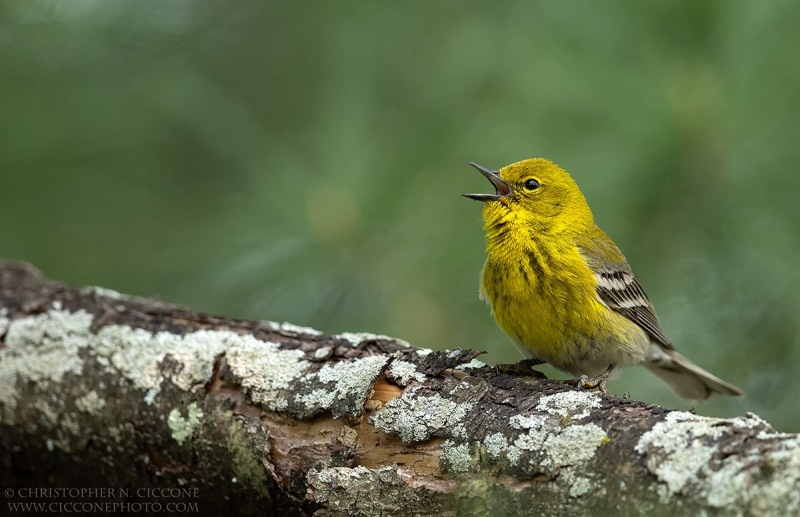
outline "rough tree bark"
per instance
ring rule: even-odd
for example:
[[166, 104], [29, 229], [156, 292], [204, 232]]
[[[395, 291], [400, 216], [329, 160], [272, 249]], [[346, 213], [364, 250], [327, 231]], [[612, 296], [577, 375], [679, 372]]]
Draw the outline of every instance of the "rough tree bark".
[[[497, 371], [478, 362], [473, 351], [424, 351], [392, 338], [366, 334], [329, 335], [288, 324], [243, 321], [192, 312], [186, 308], [96, 288], [75, 289], [47, 279], [27, 264], [0, 263], [0, 476], [6, 505], [20, 502], [121, 504], [95, 508], [113, 513], [142, 513], [142, 506], [182, 502], [204, 514], [275, 515], [571, 515], [699, 514], [791, 515], [800, 511], [800, 437], [776, 432], [755, 414], [728, 420], [707, 418], [575, 388], [562, 382]], [[108, 488], [105, 493], [32, 490], [57, 487]]]

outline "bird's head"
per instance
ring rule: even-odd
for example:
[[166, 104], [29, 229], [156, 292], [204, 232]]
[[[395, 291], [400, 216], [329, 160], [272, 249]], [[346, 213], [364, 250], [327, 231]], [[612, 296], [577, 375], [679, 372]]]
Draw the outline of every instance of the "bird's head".
[[533, 158], [520, 161], [506, 166], [496, 171], [475, 163], [469, 162], [492, 183], [496, 192], [492, 194], [463, 194], [468, 198], [484, 202], [484, 222], [487, 230], [511, 222], [526, 224], [536, 230], [547, 233], [557, 233], [579, 225], [593, 224], [591, 212], [583, 195], [574, 181], [567, 172], [549, 160], [541, 158]]

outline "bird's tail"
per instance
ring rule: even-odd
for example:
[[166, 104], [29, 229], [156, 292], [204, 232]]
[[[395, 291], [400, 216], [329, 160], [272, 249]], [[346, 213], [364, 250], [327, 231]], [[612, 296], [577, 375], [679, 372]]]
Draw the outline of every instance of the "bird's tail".
[[713, 392], [732, 396], [741, 396], [745, 393], [737, 387], [722, 380], [698, 366], [685, 357], [674, 350], [665, 348], [656, 344], [651, 344], [649, 360], [646, 364], [647, 368], [663, 380], [681, 397], [692, 402], [698, 402], [708, 399]]

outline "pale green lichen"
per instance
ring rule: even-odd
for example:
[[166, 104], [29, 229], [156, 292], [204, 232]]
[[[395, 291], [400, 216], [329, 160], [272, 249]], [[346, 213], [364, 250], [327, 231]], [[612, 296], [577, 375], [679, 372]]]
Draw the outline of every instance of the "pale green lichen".
[[509, 424], [512, 428], [521, 430], [534, 429], [544, 429], [548, 419], [545, 415], [514, 415], [509, 420]]
[[82, 435], [80, 424], [73, 418], [73, 415], [62, 415], [55, 430], [57, 436], [55, 443], [58, 448], [66, 452], [71, 452], [75, 450], [81, 450], [90, 437]]
[[526, 423], [531, 423], [527, 434], [519, 436], [509, 448], [508, 457], [512, 464], [519, 462], [523, 457], [527, 457], [530, 465], [553, 472], [559, 472], [557, 482], [569, 488], [569, 494], [573, 497], [580, 497], [588, 493], [591, 486], [591, 478], [583, 475], [585, 466], [594, 456], [598, 448], [608, 441], [608, 436], [602, 428], [592, 423], [564, 427], [546, 428], [538, 424], [534, 418], [527, 422], [518, 421], [524, 428]]
[[[201, 330], [181, 335], [164, 332], [155, 333], [122, 325], [103, 326], [96, 334], [90, 330], [94, 316], [82, 310], [73, 313], [62, 310], [56, 305], [51, 311], [10, 321], [4, 316], [0, 322], [5, 330], [4, 345], [0, 352], [0, 419], [12, 425], [17, 405], [17, 381], [32, 382], [38, 385], [61, 382], [66, 374], [82, 374], [84, 362], [79, 352], [86, 348], [98, 364], [145, 392], [145, 399], [148, 404], [154, 403], [166, 380], [185, 391], [200, 391], [211, 376], [216, 358], [225, 353], [229, 370], [239, 378], [254, 402], [262, 404], [272, 410], [284, 410], [288, 405], [291, 394], [286, 391], [292, 382], [302, 376], [310, 366], [302, 350], [284, 350], [279, 343], [261, 341], [250, 335], [242, 335], [229, 331]], [[323, 368], [319, 375], [339, 378], [333, 397], [359, 390], [368, 392], [374, 379], [367, 378], [383, 367], [387, 359], [383, 356], [374, 356], [363, 362], [335, 371]], [[168, 357], [178, 365], [165, 369], [162, 364]]]
[[92, 315], [82, 310], [73, 313], [61, 310], [54, 309], [44, 313], [15, 320], [8, 325], [4, 341], [5, 345], [0, 352], [0, 369], [11, 371], [28, 381], [36, 382], [47, 381], [60, 382], [66, 373], [81, 373], [83, 362], [78, 353], [81, 349], [87, 346], [91, 336], [90, 327], [93, 319]]
[[353, 468], [341, 467], [328, 468], [321, 470], [311, 469], [310, 474], [315, 482], [315, 487], [317, 491], [315, 500], [320, 501], [325, 500], [330, 496], [330, 492], [337, 489], [341, 489], [347, 491], [360, 486], [360, 481], [364, 478], [372, 477], [374, 474], [372, 470], [362, 466], [357, 466]]
[[56, 408], [52, 407], [48, 401], [42, 397], [32, 402], [32, 406], [36, 411], [42, 421], [44, 421], [49, 428], [60, 421], [61, 412]]
[[402, 340], [388, 336], [378, 334], [366, 333], [365, 332], [359, 333], [346, 332], [332, 336], [334, 338], [346, 341], [353, 347], [357, 346], [366, 341], [390, 341], [406, 347], [410, 347], [410, 344]]
[[335, 389], [340, 396], [355, 392], [360, 393], [366, 391], [376, 377], [380, 375], [388, 360], [385, 356], [376, 355], [362, 358], [347, 362], [337, 362], [332, 365], [328, 364], [324, 365], [317, 374], [320, 381], [324, 383], [336, 383]]
[[[383, 355], [375, 355], [348, 361], [343, 361], [332, 364], [326, 364], [317, 372], [306, 377], [311, 384], [333, 384], [329, 387], [316, 389], [309, 393], [296, 395], [295, 400], [299, 402], [302, 408], [300, 412], [302, 416], [310, 416], [323, 410], [334, 409], [334, 418], [345, 413], [359, 413], [370, 392], [375, 381], [381, 374], [390, 358]], [[334, 408], [335, 402], [344, 402], [338, 407]]]
[[642, 436], [636, 447], [636, 452], [643, 453], [654, 447], [659, 449], [659, 452], [667, 455], [667, 459], [663, 462], [659, 456], [648, 455], [648, 466], [668, 487], [670, 492], [677, 493], [690, 481], [696, 477], [699, 470], [714, 454], [716, 448], [696, 439], [705, 436], [714, 439], [724, 434], [723, 428], [712, 426], [717, 420], [693, 415], [685, 412], [671, 412], [667, 417]]
[[170, 412], [167, 421], [168, 426], [171, 431], [171, 436], [179, 445], [183, 445], [184, 442], [192, 436], [196, 428], [201, 424], [201, 420], [204, 415], [202, 410], [198, 407], [196, 403], [192, 402], [187, 408], [187, 416], [183, 417], [179, 409], [175, 408]]
[[105, 408], [106, 404], [105, 400], [99, 397], [96, 391], [92, 390], [75, 400], [76, 407], [81, 411], [88, 414], [99, 414]]
[[[442, 480], [433, 480], [429, 482], [409, 472], [410, 467], [393, 466], [376, 469], [369, 469], [362, 466], [355, 467], [331, 467], [320, 470], [311, 469], [307, 476], [308, 488], [307, 497], [318, 503], [322, 509], [320, 513], [333, 516], [379, 516], [402, 515], [436, 516], [455, 515], [453, 491], [455, 487], [446, 486], [447, 482]], [[479, 515], [467, 508], [466, 513]], [[465, 513], [461, 507], [459, 514]]]
[[237, 342], [228, 344], [226, 356], [229, 368], [242, 380], [242, 385], [250, 390], [251, 396], [254, 401], [276, 412], [285, 409], [288, 404], [288, 400], [282, 393], [290, 384], [294, 380], [301, 376], [311, 363], [304, 359], [305, 355], [301, 350], [282, 350], [278, 343], [261, 341], [249, 335], [239, 336]]
[[126, 326], [113, 325], [102, 328], [94, 340], [92, 351], [99, 361], [105, 358], [138, 388], [158, 392], [164, 377], [159, 365], [169, 355], [182, 366], [169, 377], [172, 382], [183, 390], [202, 387], [211, 375], [215, 358], [229, 347], [243, 343], [245, 337], [228, 331], [201, 330], [183, 335], [178, 335], [165, 332], [154, 333], [141, 329], [137, 329]]
[[420, 492], [420, 488], [413, 488], [406, 482], [398, 478], [396, 467], [386, 467], [373, 470], [362, 466], [352, 467], [331, 467], [320, 470], [311, 469], [308, 475], [310, 496], [317, 502], [324, 503], [328, 513], [335, 515], [395, 515], [398, 508], [404, 508], [415, 502]]
[[[761, 484], [764, 488], [758, 498], [752, 496], [753, 486], [748, 484], [749, 480], [743, 479], [739, 471], [735, 471], [735, 466], [730, 464], [720, 469], [711, 481], [712, 487], [709, 493], [709, 501], [719, 506], [725, 501], [729, 501], [733, 499], [723, 486], [726, 475], [735, 478], [734, 485], [744, 490], [750, 489], [750, 493], [744, 498], [749, 501], [756, 515], [797, 515], [800, 511], [800, 492], [797, 488], [800, 484], [800, 437], [795, 435], [782, 442], [780, 447], [767, 453], [763, 465], [779, 466], [784, 475], [767, 480], [762, 480]], [[749, 461], [755, 460], [758, 453], [754, 452], [750, 456]]]
[[473, 403], [456, 403], [437, 394], [416, 396], [417, 388], [412, 388], [393, 400], [373, 415], [372, 420], [374, 426], [386, 432], [393, 432], [399, 435], [404, 442], [408, 443], [427, 440], [434, 435], [456, 438], [463, 438], [467, 435], [462, 421], [468, 411], [473, 408]]
[[83, 288], [78, 291], [82, 294], [93, 294], [107, 298], [112, 299], [119, 300], [123, 300], [131, 298], [127, 295], [123, 294], [111, 289], [95, 286], [88, 286]]
[[263, 321], [262, 323], [266, 324], [270, 329], [275, 331], [314, 336], [322, 335], [322, 332], [312, 328], [301, 326], [286, 322]]
[[51, 310], [37, 315], [4, 322], [5, 330], [4, 345], [0, 350], [0, 418], [6, 423], [14, 425], [14, 415], [18, 402], [17, 381], [31, 382], [40, 385], [50, 382], [59, 383], [67, 373], [80, 374], [83, 368], [83, 361], [78, 352], [88, 345], [92, 335], [89, 329], [93, 318], [92, 315], [82, 310], [72, 313], [58, 309]]
[[171, 381], [182, 390], [201, 389], [211, 376], [215, 359], [224, 352], [241, 345], [246, 341], [244, 337], [231, 332], [223, 331], [199, 330], [182, 336], [178, 336], [165, 332], [156, 333], [153, 337], [157, 347], [165, 351], [172, 359], [177, 361], [181, 366], [178, 372], [170, 375]]
[[178, 336], [167, 332], [152, 333], [145, 330], [115, 325], [104, 327], [92, 340], [92, 351], [99, 360], [106, 358], [111, 366], [117, 369], [137, 387], [147, 391], [146, 400], [152, 404], [160, 391], [164, 377], [160, 365], [167, 356], [179, 363], [180, 367], [175, 369], [167, 378], [183, 390], [201, 389], [211, 376], [215, 359], [225, 352], [230, 370], [242, 379], [244, 387], [249, 389], [252, 399], [275, 410], [286, 408], [287, 400], [278, 393], [287, 388], [292, 380], [300, 376], [309, 364], [304, 358], [304, 352], [297, 350], [281, 350], [278, 343], [261, 341], [250, 335], [240, 335], [230, 331], [201, 330]]
[[296, 396], [296, 400], [311, 412], [324, 408], [330, 408], [336, 398], [335, 394], [335, 390], [316, 389], [311, 392], [306, 394]]
[[468, 445], [464, 443], [457, 443], [449, 439], [444, 442], [440, 459], [442, 465], [446, 471], [454, 474], [465, 473], [471, 471], [475, 462], [475, 458], [470, 453], [470, 449]]
[[488, 454], [494, 458], [499, 458], [502, 454], [506, 454], [508, 450], [508, 441], [504, 435], [500, 433], [494, 433], [489, 435], [484, 439], [483, 444]]
[[590, 416], [591, 409], [601, 407], [601, 399], [596, 395], [592, 393], [584, 391], [566, 391], [551, 395], [543, 396], [537, 405], [536, 410], [551, 414], [562, 418], [567, 417], [571, 420], [581, 420]]
[[102, 364], [104, 359], [109, 365], [118, 371], [136, 387], [145, 390], [152, 389], [158, 393], [163, 377], [158, 366], [165, 356], [168, 350], [162, 348], [167, 345], [163, 340], [159, 342], [155, 340], [151, 332], [141, 329], [136, 329], [126, 326], [113, 325], [102, 328], [95, 338], [92, 350], [94, 355]]
[[410, 362], [397, 359], [395, 359], [390, 364], [387, 372], [389, 377], [395, 380], [404, 386], [413, 380], [420, 382], [424, 381], [426, 377], [424, 373], [420, 372], [415, 364]]
[[603, 444], [608, 442], [608, 436], [602, 428], [593, 423], [580, 425], [572, 425], [563, 429], [551, 430], [545, 441], [546, 453], [544, 464], [552, 467], [581, 466], [593, 458], [597, 449]]
[[55, 397], [51, 397], [52, 403], [44, 398], [36, 399], [31, 405], [38, 415], [39, 421], [33, 425], [41, 426], [42, 435], [47, 436], [48, 443], [53, 447], [49, 450], [59, 449], [66, 452], [70, 452], [86, 443], [88, 437], [84, 436], [78, 423], [72, 414], [66, 413], [62, 405], [63, 401], [59, 400]]
[[148, 405], [153, 405], [157, 396], [159, 392], [159, 390], [155, 388], [150, 388], [146, 393], [143, 399], [144, 402]]
[[[511, 452], [515, 447], [521, 451], [536, 452], [542, 453], [543, 457], [539, 459], [539, 464], [546, 467], [569, 467], [583, 464], [592, 459], [597, 448], [609, 439], [606, 433], [602, 428], [594, 424], [572, 425], [563, 428], [559, 427], [554, 428], [547, 425], [548, 417], [541, 415], [514, 415], [508, 422], [512, 428], [527, 430], [527, 433], [520, 434], [509, 448]], [[518, 453], [513, 457], [520, 457]]]
[[[753, 429], [764, 425], [764, 421], [752, 414], [744, 418], [724, 419], [707, 418], [684, 412], [673, 412], [642, 436], [636, 446], [636, 451], [646, 456], [646, 466], [661, 481], [656, 489], [663, 503], [690, 489], [694, 494], [702, 494], [707, 505], [714, 508], [733, 510], [747, 507], [753, 515], [791, 515], [800, 511], [800, 460], [800, 437], [771, 432], [768, 428], [754, 437], [742, 454], [721, 455], [717, 441], [734, 429]], [[764, 475], [757, 465], [772, 465], [783, 473], [780, 478]], [[757, 446], [752, 440], [763, 440], [764, 447]]]
[[574, 498], [581, 497], [585, 495], [590, 491], [591, 487], [591, 482], [589, 478], [583, 477], [576, 477], [571, 483], [569, 491], [569, 495]]
[[508, 424], [510, 429], [521, 431], [512, 439], [501, 433], [490, 434], [482, 442], [488, 456], [496, 459], [505, 458], [511, 466], [518, 466], [529, 472], [544, 472], [558, 473], [556, 482], [568, 490], [571, 497], [582, 497], [588, 493], [592, 485], [590, 477], [584, 475], [586, 464], [595, 457], [597, 449], [610, 439], [602, 428], [592, 423], [587, 424], [553, 425], [554, 417], [563, 417], [566, 402], [570, 399], [577, 403], [578, 416], [591, 404], [591, 400], [579, 397], [550, 398], [544, 397], [536, 408], [546, 414], [515, 415], [510, 418]]

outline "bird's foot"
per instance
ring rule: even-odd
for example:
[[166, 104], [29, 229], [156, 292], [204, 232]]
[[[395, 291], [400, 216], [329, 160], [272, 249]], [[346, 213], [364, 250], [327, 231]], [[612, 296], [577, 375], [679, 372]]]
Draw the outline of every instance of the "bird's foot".
[[607, 379], [600, 379], [600, 377], [590, 378], [585, 375], [583, 375], [577, 379], [577, 387], [585, 389], [597, 389], [603, 393], [608, 393], [607, 386]]
[[597, 389], [603, 393], [608, 393], [607, 386], [607, 381], [614, 368], [612, 363], [603, 373], [593, 378], [589, 378], [587, 375], [583, 375], [574, 381], [578, 388]]
[[537, 359], [523, 359], [517, 363], [511, 364], [497, 364], [494, 370], [498, 373], [516, 374], [521, 375], [533, 376], [546, 379], [546, 376], [540, 371], [533, 369], [534, 366], [545, 364], [545, 362]]

